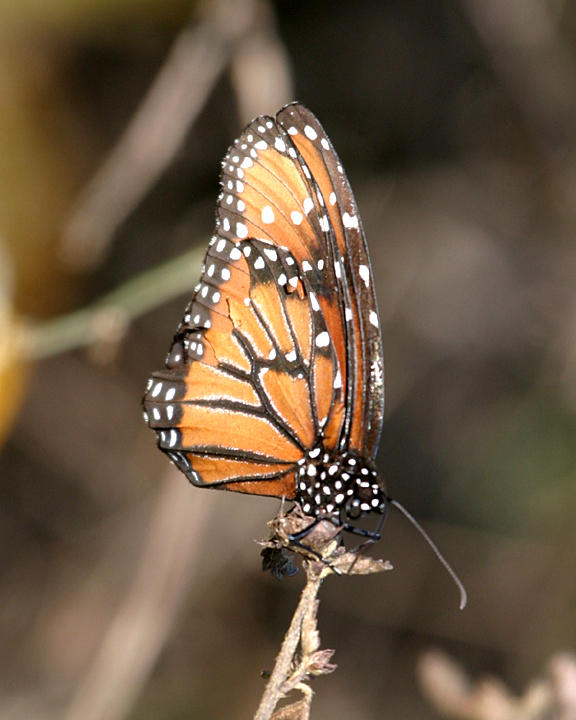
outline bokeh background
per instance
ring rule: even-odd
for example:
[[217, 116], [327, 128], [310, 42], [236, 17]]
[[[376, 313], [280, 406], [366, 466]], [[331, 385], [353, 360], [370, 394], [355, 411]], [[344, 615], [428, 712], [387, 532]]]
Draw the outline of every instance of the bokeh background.
[[[337, 674], [316, 680], [313, 718], [504, 718], [569, 717], [553, 699], [575, 689], [570, 653], [576, 648], [576, 5], [562, 0], [358, 0], [278, 0], [145, 0], [0, 1], [0, 440], [0, 717], [9, 720], [208, 720], [251, 717], [300, 591], [303, 573], [281, 582], [261, 572], [258, 544], [278, 506], [276, 501], [194, 489], [167, 463], [141, 419], [140, 400], [148, 374], [160, 365], [197, 275], [213, 222], [220, 159], [246, 122], [297, 97], [319, 116], [345, 164], [363, 217], [376, 278], [385, 347], [387, 412], [378, 463], [390, 489], [424, 524], [461, 576], [469, 591], [469, 608], [459, 613], [455, 588], [423, 542], [403, 519], [392, 512], [376, 552], [396, 567], [382, 576], [328, 579], [321, 593], [320, 627], [324, 646], [336, 649]], [[473, 686], [458, 685], [458, 669], [471, 675]]]

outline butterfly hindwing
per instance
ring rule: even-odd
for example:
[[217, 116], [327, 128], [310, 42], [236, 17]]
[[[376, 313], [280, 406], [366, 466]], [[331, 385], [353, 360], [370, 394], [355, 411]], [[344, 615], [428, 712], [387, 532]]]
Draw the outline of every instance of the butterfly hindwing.
[[[343, 400], [334, 383], [339, 371], [336, 354], [328, 338], [325, 321], [313, 297], [304, 287], [302, 271], [290, 252], [262, 241], [216, 238], [207, 255], [202, 280], [179, 328], [167, 359], [167, 370], [154, 374], [144, 402], [150, 425], [157, 431], [161, 447], [194, 484], [293, 498], [295, 485], [293, 470], [308, 448], [312, 447], [333, 414], [343, 414]], [[202, 328], [195, 324], [204, 317]]]

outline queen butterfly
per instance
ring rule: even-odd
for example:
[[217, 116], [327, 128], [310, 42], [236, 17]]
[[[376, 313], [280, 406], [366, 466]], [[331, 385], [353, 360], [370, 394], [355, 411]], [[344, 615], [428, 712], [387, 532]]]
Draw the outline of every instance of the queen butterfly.
[[273, 117], [261, 116], [251, 122], [229, 150], [222, 163], [215, 233], [210, 241], [200, 281], [178, 327], [163, 369], [151, 375], [144, 400], [145, 418], [157, 434], [159, 446], [194, 485], [294, 500], [316, 522], [323, 518], [360, 535], [377, 536], [350, 523], [368, 513], [384, 514], [390, 500], [374, 465], [383, 419], [384, 394], [382, 346], [373, 278], [365, 238], [354, 196], [337, 154], [317, 118], [300, 103], [290, 103]]

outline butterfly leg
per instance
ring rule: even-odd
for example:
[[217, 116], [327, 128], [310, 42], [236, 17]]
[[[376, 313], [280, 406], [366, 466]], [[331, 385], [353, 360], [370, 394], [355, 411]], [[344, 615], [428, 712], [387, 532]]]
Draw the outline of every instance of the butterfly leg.
[[301, 530], [296, 533], [291, 534], [289, 537], [290, 541], [294, 543], [298, 543], [301, 539], [307, 536], [320, 522], [322, 518], [318, 517], [307, 526]]
[[381, 533], [379, 529], [373, 530], [367, 530], [345, 523], [342, 527], [343, 530], [351, 534], [366, 538], [372, 543], [381, 540]]
[[374, 530], [366, 530], [352, 525], [344, 521], [341, 528], [345, 531], [358, 536], [366, 538], [366, 541], [359, 545], [356, 549], [357, 552], [363, 552], [367, 547], [380, 540], [383, 526], [387, 516], [388, 504], [386, 504], [383, 510], [380, 518]]
[[290, 542], [295, 548], [299, 548], [311, 554], [333, 570], [337, 575], [342, 573], [330, 563], [330, 561], [325, 558], [317, 551], [300, 541], [304, 538], [318, 526], [321, 521], [327, 519], [340, 529], [340, 525], [337, 521], [324, 517], [318, 517], [306, 527], [296, 533], [290, 535], [289, 538]]

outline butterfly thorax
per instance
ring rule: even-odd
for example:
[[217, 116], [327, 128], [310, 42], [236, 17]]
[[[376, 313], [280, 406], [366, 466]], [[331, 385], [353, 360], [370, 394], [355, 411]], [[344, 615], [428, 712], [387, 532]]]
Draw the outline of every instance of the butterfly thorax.
[[384, 487], [372, 462], [352, 452], [335, 454], [326, 452], [323, 448], [317, 447], [307, 453], [299, 463], [299, 469], [297, 473], [297, 491], [296, 500], [305, 514], [316, 517], [327, 516], [343, 519], [356, 519], [370, 512], [382, 514], [385, 510], [388, 500]]

